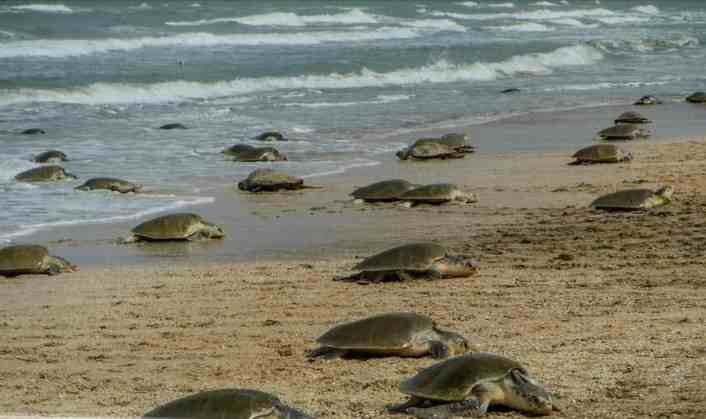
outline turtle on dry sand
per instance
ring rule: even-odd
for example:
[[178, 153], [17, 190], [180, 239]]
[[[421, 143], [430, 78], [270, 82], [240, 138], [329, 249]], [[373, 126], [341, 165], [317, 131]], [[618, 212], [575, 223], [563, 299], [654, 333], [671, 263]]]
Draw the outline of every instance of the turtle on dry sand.
[[665, 205], [671, 202], [673, 191], [672, 186], [665, 186], [655, 191], [648, 189], [628, 189], [615, 192], [599, 197], [589, 205], [593, 208], [614, 211], [632, 211], [643, 210]]
[[576, 159], [571, 165], [591, 164], [602, 163], [614, 163], [627, 161], [631, 161], [633, 158], [632, 154], [613, 144], [596, 144], [578, 150], [572, 157]]
[[479, 416], [485, 414], [491, 405], [499, 405], [533, 415], [549, 415], [554, 410], [559, 410], [550, 393], [539, 383], [531, 378], [526, 368], [516, 361], [495, 354], [478, 352], [450, 358], [422, 370], [413, 377], [402, 382], [399, 388], [401, 392], [410, 396], [408, 402], [388, 407], [390, 412], [409, 414], [418, 418], [430, 418], [447, 419], [461, 417]]
[[72, 272], [79, 269], [67, 260], [57, 256], [50, 255], [48, 249], [39, 245], [14, 245], [0, 249], [0, 276], [10, 277], [25, 274], [43, 274], [54, 275], [65, 272]]
[[404, 206], [409, 207], [420, 204], [435, 204], [437, 205], [452, 202], [470, 203], [477, 202], [477, 197], [472, 193], [462, 191], [457, 185], [449, 183], [439, 183], [420, 186], [406, 192], [399, 198], [404, 202]]
[[320, 357], [330, 358], [348, 357], [385, 356], [418, 357], [430, 355], [434, 358], [439, 359], [450, 356], [463, 354], [469, 351], [468, 341], [462, 336], [456, 333], [438, 329], [432, 319], [426, 316], [409, 312], [381, 314], [337, 325], [329, 330], [316, 340], [321, 346], [309, 353], [309, 358]]
[[417, 186], [405, 180], [399, 179], [394, 179], [377, 182], [357, 189], [350, 194], [354, 199], [356, 203], [363, 202], [390, 202], [400, 200], [402, 195], [406, 192], [413, 189]]
[[410, 280], [418, 278], [434, 279], [456, 277], [467, 277], [473, 275], [478, 270], [478, 262], [465, 255], [451, 255], [446, 247], [432, 243], [413, 243], [392, 248], [369, 257], [356, 265], [353, 269], [359, 272], [349, 276], [334, 278], [335, 281], [354, 282], [363, 284], [381, 282]]
[[129, 243], [137, 241], [189, 241], [204, 239], [219, 239], [225, 236], [224, 231], [219, 227], [204, 220], [201, 216], [191, 213], [175, 213], [162, 216], [143, 222], [131, 230], [132, 234], [128, 237], [121, 240], [124, 243]]
[[261, 391], [248, 389], [221, 389], [201, 392], [172, 401], [149, 411], [144, 414], [143, 418], [179, 418], [202, 419], [313, 419], [312, 417], [297, 409], [287, 406], [275, 396]]

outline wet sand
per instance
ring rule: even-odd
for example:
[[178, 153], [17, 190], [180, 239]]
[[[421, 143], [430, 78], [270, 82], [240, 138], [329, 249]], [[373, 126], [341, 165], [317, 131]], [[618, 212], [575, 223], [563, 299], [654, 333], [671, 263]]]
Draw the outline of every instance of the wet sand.
[[[702, 418], [706, 413], [706, 277], [704, 270], [706, 247], [706, 138], [690, 135], [665, 141], [643, 141], [623, 144], [636, 155], [633, 163], [568, 167], [567, 151], [478, 154], [456, 161], [386, 165], [352, 171], [341, 176], [308, 180], [324, 189], [253, 196], [231, 191], [218, 198], [216, 205], [199, 208], [207, 218], [223, 221], [231, 235], [223, 242], [171, 246], [115, 246], [110, 239], [130, 225], [100, 226], [73, 242], [56, 243], [69, 229], [44, 236], [62, 256], [94, 260], [76, 274], [0, 279], [3, 292], [0, 307], [0, 412], [11, 414], [90, 415], [139, 415], [160, 403], [197, 391], [225, 387], [248, 387], [274, 392], [290, 403], [325, 418], [395, 418], [383, 406], [405, 400], [396, 388], [401, 380], [434, 363], [431, 358], [307, 361], [304, 352], [315, 347], [314, 338], [337, 322], [389, 311], [415, 311], [433, 316], [442, 327], [461, 332], [478, 348], [516, 358], [557, 395], [564, 410], [558, 417], [597, 418]], [[371, 285], [343, 284], [330, 279], [348, 271], [358, 258], [413, 239], [446, 243], [455, 252], [474, 255], [481, 263], [481, 272], [470, 278]], [[477, 204], [403, 208], [393, 205], [355, 205], [346, 197], [353, 187], [390, 177], [403, 177], [415, 182], [454, 181], [480, 197]], [[626, 187], [655, 187], [671, 183], [676, 191], [672, 205], [641, 213], [603, 213], [586, 208], [597, 195]], [[494, 411], [489, 417], [523, 417], [516, 412]], [[230, 211], [226, 196], [233, 200], [242, 210]]]

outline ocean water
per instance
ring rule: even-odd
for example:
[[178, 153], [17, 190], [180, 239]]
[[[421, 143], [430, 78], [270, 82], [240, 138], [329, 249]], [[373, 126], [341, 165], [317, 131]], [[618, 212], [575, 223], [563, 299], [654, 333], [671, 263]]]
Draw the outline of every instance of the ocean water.
[[[471, 125], [537, 110], [557, 110], [604, 104], [625, 104], [648, 92], [675, 101], [706, 84], [706, 3], [699, 0], [501, 1], [229, 1], [2, 1], [0, 9], [0, 241], [21, 240], [23, 235], [53, 226], [127, 219], [210, 201], [218, 192], [264, 164], [239, 164], [225, 160], [218, 151], [237, 142], [251, 142], [262, 130], [282, 130], [292, 141], [276, 145], [291, 159], [276, 166], [300, 176], [320, 176], [378, 163], [412, 139], [401, 140], [406, 132], [450, 126]], [[72, 159], [63, 165], [84, 180], [94, 176], [115, 176], [145, 184], [146, 194], [120, 196], [108, 193], [82, 193], [72, 190], [80, 181], [46, 185], [15, 183], [14, 175], [33, 166], [28, 158], [46, 149], [62, 149]], [[504, 151], [526, 147], [522, 140], [495, 142], [484, 139], [484, 149]], [[158, 125], [180, 121], [189, 130], [157, 130]], [[18, 132], [35, 126], [47, 130], [47, 135], [27, 136]], [[509, 87], [522, 87], [522, 95], [502, 95], [498, 92]], [[553, 147], [552, 138], [533, 147]]]

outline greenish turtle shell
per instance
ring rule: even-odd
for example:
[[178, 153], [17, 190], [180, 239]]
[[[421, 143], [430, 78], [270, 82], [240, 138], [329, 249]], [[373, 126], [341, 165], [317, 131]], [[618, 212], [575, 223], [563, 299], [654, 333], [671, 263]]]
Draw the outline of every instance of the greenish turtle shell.
[[644, 130], [634, 124], [625, 124], [619, 124], [612, 127], [607, 128], [599, 132], [597, 136], [607, 139], [633, 139], [644, 136], [648, 135]]
[[252, 146], [247, 144], [236, 144], [224, 150], [220, 153], [233, 156], [238, 157], [242, 152], [251, 150], [256, 148]]
[[4, 273], [42, 273], [45, 269], [47, 259], [50, 255], [48, 249], [42, 246], [36, 245], [17, 245], [10, 246], [0, 249], [0, 276]]
[[439, 183], [420, 186], [410, 190], [403, 194], [401, 198], [402, 200], [416, 202], [441, 203], [454, 200], [459, 193], [462, 193], [457, 185], [449, 183]]
[[248, 389], [222, 389], [202, 392], [172, 401], [156, 408], [144, 414], [144, 417], [208, 419], [234, 419], [273, 418], [310, 419], [310, 417], [286, 406], [275, 396], [264, 392]]
[[97, 178], [92, 178], [88, 180], [83, 184], [74, 189], [86, 191], [95, 190], [107, 190], [124, 193], [131, 192], [139, 192], [142, 187], [141, 185], [135, 184], [124, 180], [107, 177], [101, 177]]
[[377, 182], [357, 189], [350, 194], [352, 196], [357, 199], [362, 199], [368, 201], [392, 201], [399, 200], [402, 195], [416, 186], [406, 180], [398, 179], [393, 179]]
[[425, 399], [441, 401], [460, 401], [465, 400], [474, 386], [482, 381], [498, 379], [506, 375], [513, 369], [517, 369], [527, 375], [526, 369], [516, 361], [494, 354], [477, 352], [458, 356], [447, 359], [423, 370], [413, 377], [401, 383], [399, 390], [403, 393]]
[[613, 144], [595, 144], [579, 150], [572, 156], [580, 162], [603, 163], [608, 163], [619, 162], [632, 159], [632, 154]]
[[246, 162], [271, 161], [286, 161], [287, 157], [276, 149], [272, 147], [252, 147], [249, 149], [242, 149], [236, 154], [232, 154], [237, 161]]
[[255, 137], [256, 140], [261, 141], [267, 142], [280, 141], [288, 141], [284, 136], [283, 134], [277, 131], [267, 131]]
[[693, 103], [706, 103], [706, 92], [699, 91], [692, 94], [686, 98], [686, 101]]
[[195, 234], [206, 221], [202, 217], [197, 214], [191, 213], [175, 213], [158, 217], [144, 222], [132, 229], [132, 233], [137, 236], [153, 240], [174, 240], [185, 239]]
[[[593, 201], [590, 206], [594, 208], [601, 209], [630, 210], [636, 210], [650, 208], [661, 204], [653, 202], [653, 198], [659, 197], [659, 193], [648, 189], [628, 189], [607, 194], [600, 197]], [[669, 195], [671, 196], [671, 187]]]
[[625, 123], [638, 124], [650, 123], [651, 121], [640, 113], [632, 111], [628, 111], [619, 115], [615, 120], [615, 124]]
[[432, 243], [413, 243], [396, 247], [366, 258], [355, 266], [354, 270], [373, 272], [376, 271], [392, 271], [399, 270], [422, 271], [429, 270], [432, 266], [434, 262], [443, 258], [447, 255], [448, 251], [444, 246]]
[[34, 182], [53, 181], [67, 179], [74, 179], [77, 177], [67, 172], [61, 166], [51, 165], [38, 167], [22, 172], [15, 176], [15, 180], [26, 182]]
[[293, 176], [283, 172], [270, 169], [257, 169], [251, 173], [246, 179], [238, 183], [238, 188], [242, 190], [255, 192], [260, 191], [275, 191], [284, 189], [291, 190], [299, 189], [303, 188], [303, 179]]
[[377, 315], [363, 319], [340, 324], [332, 328], [317, 339], [318, 343], [324, 346], [340, 349], [367, 351], [387, 351], [402, 350], [410, 345], [416, 336], [430, 332], [434, 329], [435, 325], [432, 319], [426, 316], [408, 312], [406, 313], [389, 313]]
[[67, 161], [67, 155], [59, 150], [50, 150], [41, 153], [37, 155], [33, 158], [33, 161], [39, 163], [44, 163], [58, 161]]

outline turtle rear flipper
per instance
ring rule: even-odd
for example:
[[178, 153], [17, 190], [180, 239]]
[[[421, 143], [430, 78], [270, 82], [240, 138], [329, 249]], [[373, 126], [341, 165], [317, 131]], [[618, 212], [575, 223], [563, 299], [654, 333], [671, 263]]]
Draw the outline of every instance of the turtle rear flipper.
[[390, 405], [386, 406], [389, 413], [408, 413], [411, 408], [422, 406], [426, 404], [426, 400], [419, 398], [415, 396], [411, 396], [407, 401], [400, 404]]
[[448, 357], [451, 355], [449, 347], [445, 344], [439, 341], [431, 341], [430, 344], [430, 351], [432, 358], [437, 359], [443, 359]]

